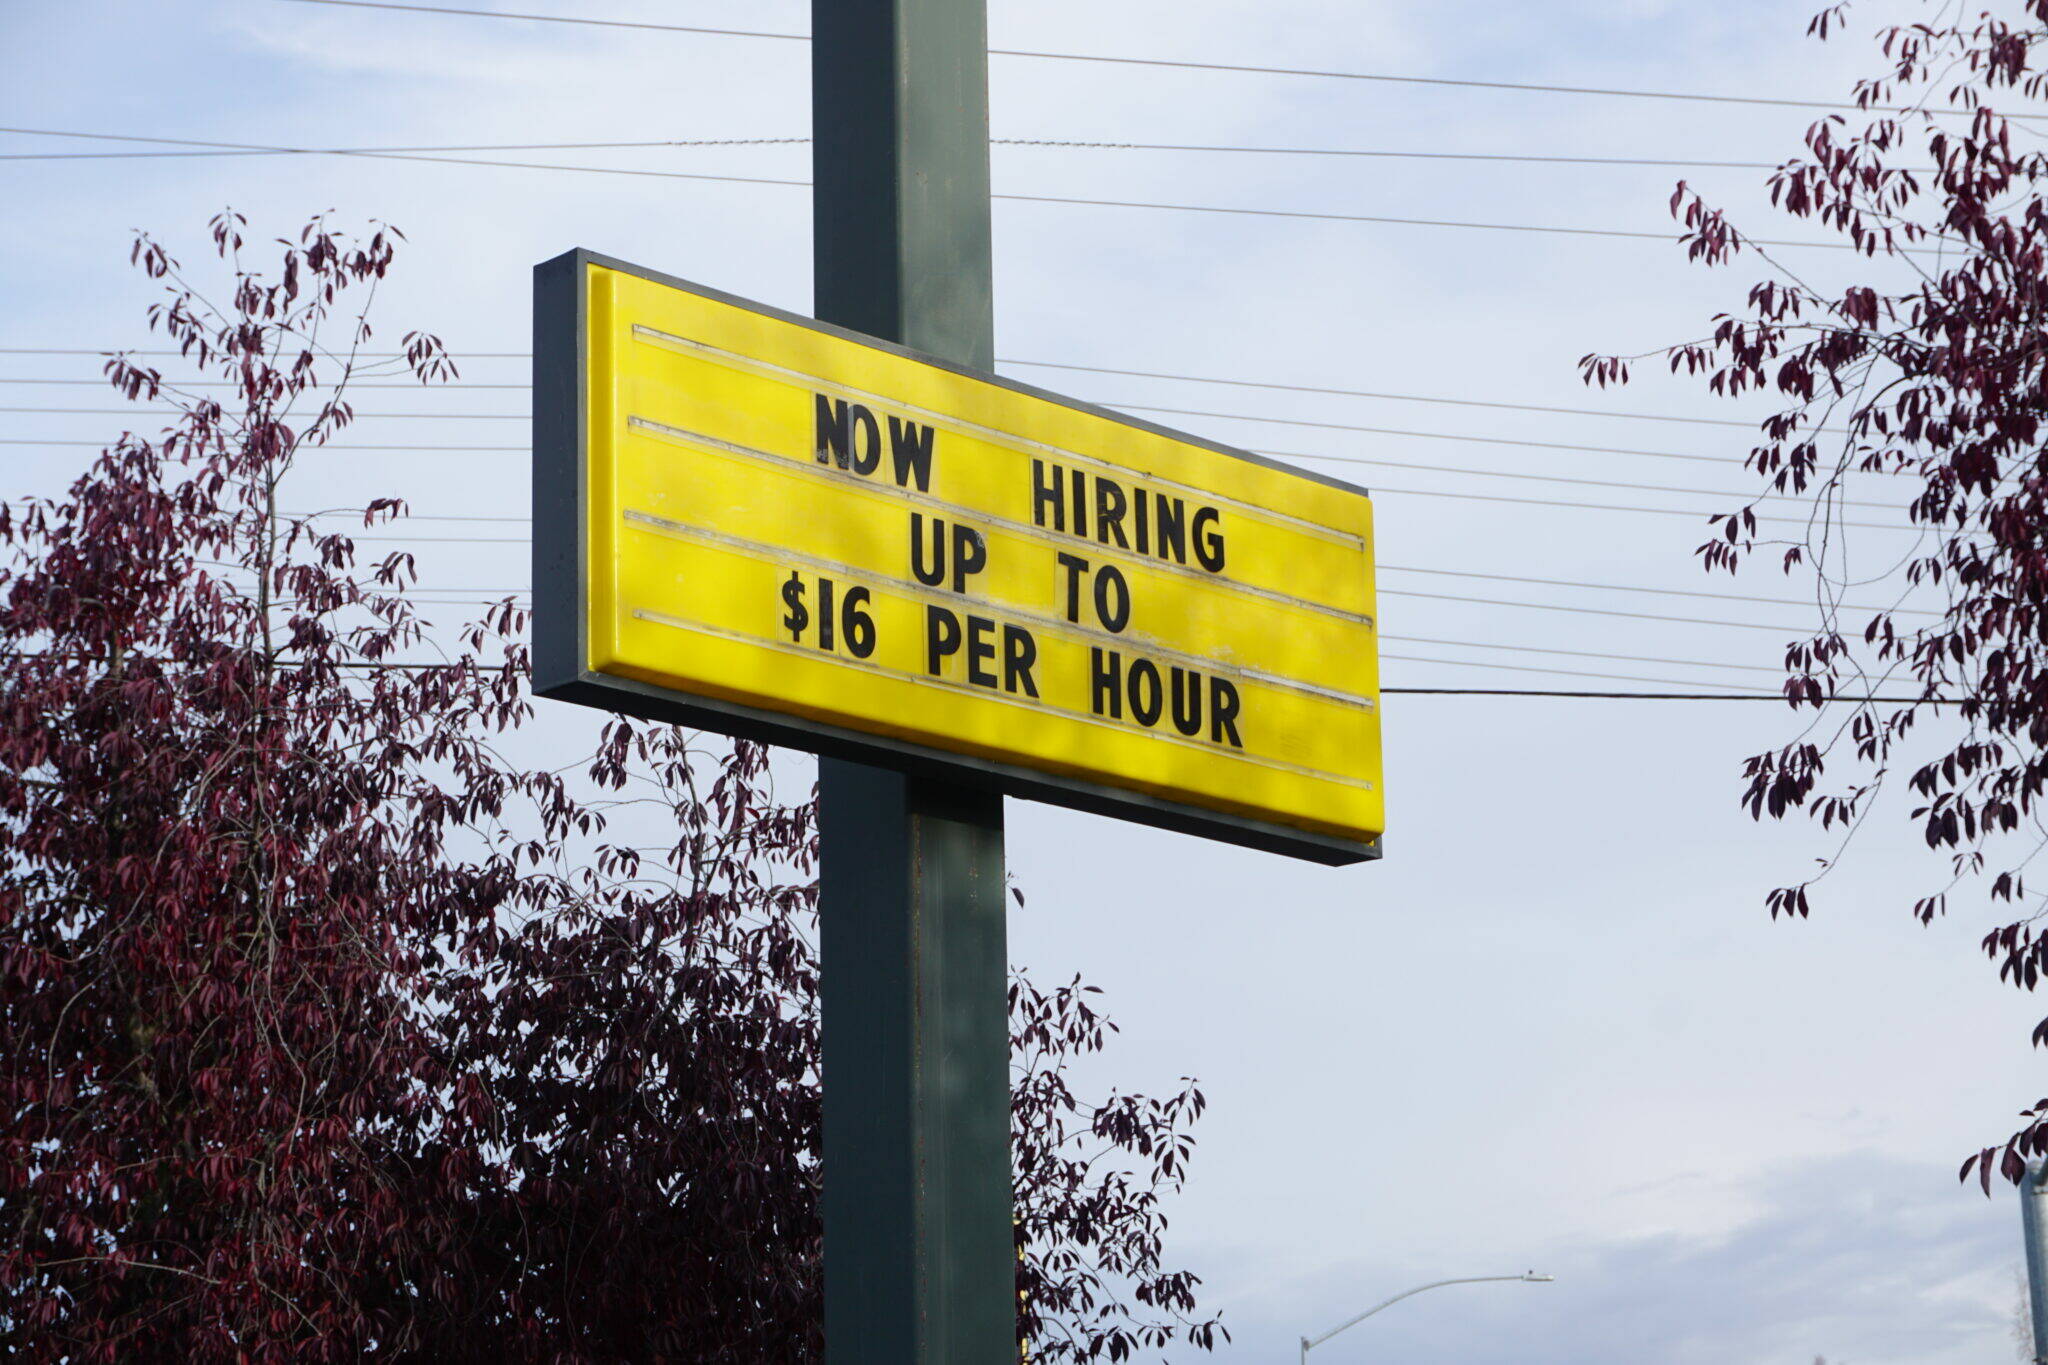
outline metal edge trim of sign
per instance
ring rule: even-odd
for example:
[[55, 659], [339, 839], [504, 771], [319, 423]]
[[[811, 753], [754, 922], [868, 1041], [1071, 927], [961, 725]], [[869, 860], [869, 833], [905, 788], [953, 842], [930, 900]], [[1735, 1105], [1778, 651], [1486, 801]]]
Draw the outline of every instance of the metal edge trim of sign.
[[534, 267], [532, 516], [533, 688], [535, 695], [763, 742], [994, 789], [1012, 795], [1337, 867], [1381, 857], [1381, 839], [1351, 840], [1110, 786], [589, 671], [585, 666], [588, 625], [582, 575], [588, 552], [584, 481], [588, 396], [580, 379], [586, 370], [587, 266], [603, 267], [1212, 451], [1347, 491], [1366, 495], [1356, 484], [1265, 458], [1105, 408], [1095, 406], [578, 247]]

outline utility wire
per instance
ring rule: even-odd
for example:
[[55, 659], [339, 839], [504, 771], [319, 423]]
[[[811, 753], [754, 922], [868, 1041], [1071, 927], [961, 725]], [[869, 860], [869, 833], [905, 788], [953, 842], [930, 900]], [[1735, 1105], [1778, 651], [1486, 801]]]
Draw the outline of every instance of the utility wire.
[[[1537, 577], [1429, 568], [1381, 563], [1375, 566], [1378, 572], [1399, 572], [1481, 579], [1522, 584], [1688, 597], [1779, 606], [1797, 609], [1817, 609], [1816, 603], [1758, 596], [1716, 593], [1644, 586], [1542, 578]], [[1918, 609], [1837, 604], [1836, 609], [1938, 617], [1946, 613]]]
[[1573, 669], [1547, 668], [1533, 665], [1449, 659], [1395, 654], [1381, 654], [1380, 659], [1401, 662], [1471, 667], [1517, 672], [1679, 686], [1726, 688], [1737, 690], [1740, 685], [1688, 679], [1675, 679], [1614, 674]]
[[[301, 444], [297, 449], [303, 452], [345, 451], [350, 452], [375, 451], [401, 451], [471, 453], [530, 453], [530, 446], [432, 445], [416, 443], [391, 444]], [[0, 438], [0, 445], [14, 445], [105, 448], [111, 443], [91, 440], [48, 440], [37, 438]]]
[[[1625, 655], [1608, 652], [1529, 646], [1496, 642], [1393, 635], [1380, 635], [1382, 641], [1559, 655], [1612, 661], [1659, 664], [1781, 674], [1783, 669], [1759, 665]], [[448, 600], [453, 594], [480, 594], [476, 596], [456, 596], [452, 600], [488, 602], [520, 597], [524, 590], [509, 591], [492, 598], [480, 596], [490, 590], [478, 589], [442, 589], [429, 591], [437, 599]], [[500, 518], [420, 517], [410, 519], [446, 521], [505, 520]], [[285, 513], [289, 518], [302, 519], [338, 515], [334, 513]], [[380, 540], [388, 538], [361, 536], [350, 538], [361, 540]], [[405, 595], [426, 598], [416, 591], [407, 591]], [[431, 537], [409, 537], [408, 539], [435, 540]]]
[[[1254, 381], [1020, 359], [998, 359], [1001, 364], [1258, 389], [1546, 413], [1736, 427], [1758, 430], [1761, 422], [1561, 407], [1323, 387], [1263, 381]], [[78, 354], [106, 354], [102, 352], [74, 352]]]
[[[1100, 399], [1096, 405], [1118, 410], [1188, 416], [1320, 429], [1406, 436], [1423, 433], [1309, 419], [1290, 418], [1249, 413], [1202, 410]], [[1492, 443], [1523, 445], [1667, 458], [1700, 460], [1724, 464], [1741, 464], [1740, 460], [1722, 456], [1704, 456], [1675, 452], [1626, 448], [1589, 447], [1497, 438], [1473, 438]]]
[[[1502, 410], [1732, 427], [1758, 431], [1762, 422], [1578, 408], [1323, 387], [1077, 365], [1043, 361], [1002, 358], [996, 363], [1267, 390]], [[97, 350], [20, 347], [0, 349], [0, 354], [36, 355], [178, 357], [183, 353], [169, 350]], [[453, 359], [531, 359], [531, 353], [456, 353]], [[380, 353], [357, 358], [396, 359], [396, 353]], [[453, 387], [476, 387], [463, 381]]]
[[[1530, 404], [1325, 387], [1092, 366], [1000, 357], [998, 364], [1255, 389], [1539, 413], [1730, 427], [1759, 432], [1763, 422]], [[169, 350], [104, 350], [0, 347], [0, 354], [88, 356], [105, 357], [119, 355], [175, 358], [183, 353]], [[456, 360], [491, 359], [531, 359], [531, 353], [466, 352], [453, 355]], [[1674, 458], [1714, 458], [1677, 455], [1667, 452], [1629, 451], [1617, 453], [1651, 454]], [[396, 359], [398, 353], [378, 353], [357, 358]], [[1386, 432], [1390, 434], [1414, 435], [1428, 433]], [[463, 382], [455, 387], [476, 387]], [[1376, 428], [1355, 428], [1367, 431], [1381, 431]]]
[[[1765, 673], [1782, 676], [1783, 668], [1758, 665], [1618, 654], [1612, 652], [1529, 646], [1494, 642], [1382, 634], [1381, 641], [1405, 644], [1419, 644], [1554, 655], [1618, 662], [1658, 664]], [[495, 605], [509, 599], [519, 608], [530, 609], [530, 598], [516, 593], [507, 593], [492, 597], [483, 595], [481, 590], [443, 589], [402, 589], [377, 590], [377, 595], [393, 596], [440, 605]]]
[[[1680, 234], [1648, 231], [1429, 219], [1313, 211], [1182, 204], [1153, 201], [1131, 201], [1062, 196], [995, 193], [990, 198], [1009, 201], [1307, 220], [1498, 231], [1656, 241], [1675, 245], [1683, 239]], [[1739, 240], [1743, 245], [1861, 251], [1855, 243], [1756, 238], [1744, 235]], [[1925, 251], [1901, 248], [1902, 254], [1929, 254]], [[328, 0], [304, 0], [323, 3]]]
[[[1378, 589], [1378, 596], [1408, 598], [1584, 614], [1677, 624], [1700, 625], [1768, 631], [1781, 636], [1797, 632], [1795, 627], [1749, 622], [1643, 613], [1563, 604], [1524, 602], [1463, 595], [1387, 588], [1383, 586]], [[472, 543], [530, 545], [530, 537], [395, 537], [350, 535], [354, 541], [403, 543], [420, 540], [433, 540], [440, 543]], [[515, 595], [530, 593], [530, 586], [513, 588], [467, 588], [459, 591]]]
[[1705, 618], [1684, 617], [1554, 603], [1524, 602], [1471, 596], [1384, 588], [1378, 588], [1378, 596], [1410, 598], [1581, 614], [1679, 624], [1699, 625], [1767, 631], [1783, 637], [1796, 630], [1792, 627]]
[[170, 157], [301, 155], [373, 156], [399, 154], [549, 150], [588, 150], [781, 145], [808, 145], [810, 137], [779, 137], [696, 139], [666, 139], [657, 141], [548, 143], [540, 144], [474, 144], [380, 147], [291, 147], [191, 139], [10, 127], [0, 127], [0, 134], [159, 144], [180, 148], [174, 151], [19, 153], [0, 154], [0, 160], [123, 159]]
[[[1703, 521], [1718, 514], [1699, 509], [1659, 508], [1459, 492], [1450, 490], [1399, 488], [1380, 485], [1370, 493], [1441, 498], [1598, 511], [1677, 516]], [[381, 452], [530, 454], [530, 445], [445, 445], [421, 443], [389, 444], [323, 444], [302, 447], [309, 452]], [[0, 445], [107, 448], [104, 441], [27, 438], [0, 438]], [[1931, 528], [1900, 524], [1839, 521], [1833, 524], [1842, 528], [1919, 533]], [[1359, 462], [1350, 457], [1322, 456], [1299, 452], [1260, 451], [1255, 453], [1291, 458], [1306, 458]], [[1766, 523], [1807, 526], [1811, 519], [1758, 514], [1757, 521]]]
[[[1306, 427], [1385, 436], [1510, 446], [1580, 453], [1607, 454], [1694, 461], [1739, 468], [1745, 461], [1732, 457], [1632, 448], [1599, 447], [1580, 443], [1552, 442], [1339, 423], [1113, 402], [1098, 405], [1116, 409]], [[1591, 480], [1534, 474], [1470, 469], [1309, 452], [1263, 452], [1282, 456], [1424, 471], [1560, 481], [1630, 489], [1738, 497], [1742, 494], [1725, 491]], [[444, 419], [497, 420], [529, 420], [529, 413], [355, 413], [358, 419], [401, 420], [417, 417]], [[0, 407], [0, 412], [84, 415], [125, 415], [134, 409], [76, 409], [25, 407]], [[1844, 505], [1886, 509], [1888, 504], [1855, 502]], [[104, 381], [1, 381], [8, 382], [80, 383]], [[353, 384], [349, 387], [393, 387]], [[168, 387], [198, 387], [172, 384]]]
[[1609, 652], [1528, 646], [1486, 641], [1475, 641], [1394, 635], [1379, 636], [1384, 641], [1406, 644], [1420, 644], [1558, 655], [1621, 662], [1644, 663], [1768, 673], [1783, 677], [1784, 668], [1757, 665], [1617, 654]]
[[1775, 170], [1783, 163], [1642, 158], [1557, 156], [1511, 153], [1469, 153], [1399, 150], [1316, 148], [1043, 139], [991, 138], [993, 145], [1204, 153], [1340, 157], [1542, 164], [1711, 169]]
[[[377, 413], [354, 412], [351, 417], [356, 420], [406, 420], [423, 419], [446, 420], [505, 420], [530, 421], [530, 413], [447, 413], [443, 412]], [[124, 416], [135, 414], [136, 408], [73, 408], [0, 406], [0, 413], [55, 415], [101, 415]]]
[[[1368, 492], [1375, 496], [1388, 493], [1406, 496], [1436, 497], [1501, 503], [1616, 512], [1678, 516], [1704, 521], [1717, 514], [1698, 510], [1643, 507], [1517, 497], [1495, 494], [1464, 493], [1447, 490], [1407, 489], [1377, 485]], [[1838, 521], [1832, 524], [1839, 528], [1919, 533], [1936, 528], [1897, 524]], [[1806, 526], [1811, 524], [1810, 519], [1759, 514], [1755, 519], [1761, 523]]]
[[[1704, 693], [1592, 691], [1489, 688], [1382, 687], [1381, 695], [1475, 697], [1518, 697], [1559, 699], [1673, 701], [1769, 701], [1783, 703], [1788, 699], [1780, 693]], [[1829, 700], [1865, 704], [1923, 704], [1940, 706], [1957, 704], [1960, 699], [1946, 698], [1927, 699], [1907, 697], [1868, 696], [1864, 697], [1836, 697]]]
[[[77, 348], [15, 347], [0, 347], [0, 354], [112, 357], [116, 355], [157, 357], [177, 357], [187, 353], [181, 351], [123, 348], [100, 350]], [[532, 352], [467, 352], [453, 358], [462, 360], [479, 359], [532, 359]], [[402, 353], [358, 352], [354, 358], [360, 360], [389, 360], [403, 358]]]
[[[1607, 661], [1672, 665], [1767, 673], [1782, 676], [1784, 670], [1758, 665], [1735, 664], [1513, 645], [1490, 642], [1383, 635], [1379, 639], [1390, 642], [1548, 654]], [[1626, 681], [1671, 682], [1683, 685], [1735, 688], [1738, 684], [1699, 680], [1678, 680], [1647, 678], [1483, 660], [1439, 659], [1383, 653], [1377, 657], [1406, 662], [1436, 663]], [[507, 599], [464, 596], [452, 589], [436, 593], [401, 589], [376, 592], [380, 596], [397, 596], [431, 605], [461, 605], [495, 606]], [[531, 610], [531, 601], [513, 600], [514, 609]], [[280, 601], [299, 601], [304, 599], [288, 598]]]
[[[1685, 460], [1715, 464], [1735, 468], [1743, 467], [1744, 461], [1738, 458], [1635, 448], [1600, 447], [1576, 443], [1535, 441], [1525, 439], [1399, 429], [1357, 424], [1328, 423], [1301, 419], [1272, 418], [1241, 414], [1207, 413], [1131, 404], [1120, 406], [1132, 411], [1159, 412], [1301, 426], [1385, 436], [1453, 441], [1588, 453]], [[1312, 458], [1340, 458], [1333, 456], [1305, 456]]]
[[[988, 49], [991, 56], [1070, 61], [1118, 65], [1290, 76], [1457, 88], [1653, 99], [1863, 112], [1913, 112], [1896, 106], [1860, 106], [1841, 102], [1409, 76], [1299, 68], [997, 48]], [[596, 19], [582, 17], [467, 9], [430, 5], [393, 3], [388, 0], [294, 0], [299, 3], [451, 15], [806, 42], [811, 36], [802, 34]]]
[[[399, 383], [351, 380], [347, 386], [351, 389], [397, 389], [418, 392], [434, 392], [445, 389], [528, 391], [532, 385], [525, 383], [483, 383], [461, 380], [430, 386], [417, 381]], [[0, 378], [0, 384], [57, 385], [109, 387], [109, 382], [105, 377], [94, 379], [45, 378]], [[187, 389], [240, 389], [243, 385], [234, 381], [190, 381], [164, 380], [162, 386], [165, 390], [174, 392]]]
[[[1538, 689], [1384, 687], [1381, 695], [1423, 695], [1544, 698], [1561, 699], [1684, 701], [1785, 701], [1783, 695], [1764, 693], [1679, 693], [1603, 692]], [[435, 671], [457, 667], [459, 663], [437, 663], [394, 661], [337, 661], [330, 666], [347, 671]], [[68, 659], [77, 662], [105, 662], [101, 660], [64, 655], [50, 650], [7, 651], [3, 657], [29, 660]], [[1925, 699], [1902, 697], [1845, 697], [1832, 700], [1902, 704], [1912, 704]], [[469, 666], [480, 672], [496, 672], [504, 664], [470, 659]], [[302, 662], [279, 659], [277, 667], [303, 667]], [[1954, 704], [1954, 699], [1936, 699], [1926, 704]], [[1415, 660], [1419, 662], [1446, 662], [1433, 660]], [[157, 660], [176, 664], [178, 660]]]
[[[17, 153], [0, 154], [0, 161], [131, 159], [285, 155], [376, 155], [466, 152], [515, 152], [589, 150], [623, 150], [811, 144], [810, 137], [710, 138], [629, 141], [323, 148], [275, 148], [172, 138], [124, 138], [111, 135], [0, 127], [0, 133], [126, 141], [149, 141], [176, 145], [187, 150], [153, 151]], [[991, 145], [1066, 149], [1336, 157], [1700, 169], [1772, 170], [1782, 163], [1648, 158], [1550, 156], [1531, 154], [1193, 144], [1034, 138], [990, 138]]]
[[[1682, 233], [1431, 219], [1327, 212], [1008, 193], [992, 193], [992, 200], [1301, 220], [1515, 232], [1655, 241], [1673, 245], [1683, 240]], [[587, 166], [391, 153], [340, 153], [372, 160], [395, 160], [505, 168], [788, 187], [810, 187], [810, 180], [723, 174]], [[1744, 236], [1740, 241], [1755, 246], [1859, 251], [1856, 243], [1755, 238]], [[247, 145], [246, 149], [276, 152], [317, 152], [321, 149]], [[307, 3], [339, 3], [343, 0], [301, 0]], [[1924, 254], [1903, 248], [1909, 254]]]
[[[1783, 598], [1576, 580], [1561, 580], [1516, 574], [1501, 574], [1382, 563], [1374, 565], [1377, 573], [1394, 572], [1477, 579], [1532, 585], [1682, 597], [1783, 607], [1798, 610], [1818, 609], [1816, 603]], [[407, 512], [401, 520], [427, 522], [462, 522], [531, 525], [531, 517], [434, 514]], [[1947, 615], [1943, 612], [1912, 608], [1849, 604], [1832, 604], [1836, 610], [1936, 617]], [[312, 512], [285, 512], [280, 515], [300, 519], [311, 519], [361, 515], [362, 509], [332, 509]], [[494, 591], [482, 589], [464, 589], [460, 591]]]
[[[1445, 576], [1532, 585], [1682, 597], [1809, 610], [1818, 608], [1816, 603], [1783, 598], [1576, 580], [1560, 580], [1520, 574], [1501, 574], [1382, 563], [1375, 564], [1375, 571]], [[499, 516], [442, 514], [406, 512], [399, 521], [485, 523], [531, 525], [530, 516], [503, 515]], [[1936, 617], [1946, 616], [1944, 612], [1913, 608], [1850, 604], [1832, 604], [1836, 610]], [[361, 516], [363, 508], [280, 512], [283, 517], [306, 520]], [[527, 589], [469, 589], [448, 591], [524, 593]], [[1380, 592], [1397, 594], [1399, 590], [1382, 588]]]
[[[1708, 489], [1594, 479], [1558, 475], [1450, 467], [1433, 464], [1387, 461], [1370, 457], [1330, 455], [1306, 452], [1287, 452], [1289, 458], [1310, 459], [1375, 467], [1458, 475], [1528, 480], [1627, 490], [1716, 497], [1741, 502], [1752, 496], [1739, 491]], [[1902, 510], [1894, 504], [1847, 499], [1835, 501], [1836, 506], [1894, 512]]]
[[[1741, 501], [1746, 495], [1739, 491], [1671, 486], [1514, 471], [1504, 471], [1303, 452], [1271, 452], [1297, 459], [1311, 459], [1375, 467], [1453, 475], [1527, 480], [1617, 489], [1715, 497]], [[1452, 434], [1390, 431], [1383, 429], [1346, 426], [1337, 429], [1392, 435], [1526, 445], [1577, 452], [1653, 455], [1668, 453], [1460, 436]], [[526, 414], [437, 413], [357, 413], [352, 415], [356, 420], [463, 419], [529, 420]], [[127, 415], [133, 410], [0, 407], [0, 412], [51, 415]], [[1846, 499], [1836, 505], [1884, 511], [1899, 510], [1891, 504]], [[525, 447], [437, 447], [449, 449], [514, 451]], [[1682, 456], [1732, 465], [1738, 462], [1720, 457]], [[87, 441], [51, 441], [46, 444], [73, 445], [104, 444]], [[1128, 405], [1112, 405], [1142, 411], [1181, 411]], [[1241, 420], [1280, 421], [1290, 420], [1245, 417]], [[1222, 417], [1230, 414], [1196, 414]], [[22, 439], [11, 443], [36, 443]]]

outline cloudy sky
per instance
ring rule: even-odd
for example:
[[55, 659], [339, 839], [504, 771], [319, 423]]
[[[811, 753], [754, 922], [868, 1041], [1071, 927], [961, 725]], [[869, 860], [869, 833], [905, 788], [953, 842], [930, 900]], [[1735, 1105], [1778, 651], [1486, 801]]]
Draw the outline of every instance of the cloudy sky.
[[[1090, 1080], [1145, 1089], [1198, 1075], [1211, 1101], [1190, 1188], [1171, 1206], [1173, 1247], [1236, 1335], [1226, 1361], [1291, 1359], [1294, 1341], [1421, 1280], [1542, 1269], [1557, 1283], [1465, 1286], [1415, 1298], [1318, 1350], [1319, 1362], [1835, 1362], [1957, 1365], [2013, 1358], [2019, 1248], [2015, 1199], [1960, 1190], [1954, 1168], [2042, 1087], [2025, 1038], [2040, 1006], [1997, 988], [1976, 952], [1977, 913], [1920, 928], [1905, 902], [1939, 875], [1897, 820], [1877, 825], [1806, 924], [1769, 923], [1761, 897], [1820, 851], [1805, 832], [1752, 827], [1737, 810], [1739, 759], [1793, 733], [1771, 703], [1392, 696], [1385, 705], [1390, 831], [1385, 862], [1334, 872], [1043, 807], [1012, 805], [1010, 853], [1030, 903], [1012, 917], [1013, 958], [1050, 977], [1081, 970], [1104, 988], [1125, 1032]], [[1672, 419], [1753, 416], [1654, 373], [1622, 393], [1583, 392], [1573, 362], [1586, 351], [1641, 351], [1696, 334], [1755, 274], [1690, 268], [1670, 244], [1635, 238], [1011, 202], [996, 206], [998, 347], [1006, 373], [1109, 404], [1221, 414], [1160, 419], [1354, 478], [1376, 489], [1388, 686], [1717, 692], [1770, 686], [1777, 652], [1802, 621], [1798, 587], [1768, 575], [1704, 582], [1690, 554], [1745, 448], [1739, 428]], [[33, 352], [143, 344], [148, 288], [124, 266], [131, 229], [148, 228], [196, 263], [208, 215], [230, 204], [275, 236], [320, 210], [398, 223], [412, 241], [378, 307], [387, 334], [431, 329], [466, 356], [463, 388], [382, 396], [356, 450], [300, 472], [307, 506], [408, 496], [427, 577], [440, 589], [524, 589], [523, 528], [430, 518], [526, 515], [522, 360], [531, 264], [580, 245], [797, 311], [809, 310], [809, 206], [803, 188], [336, 156], [12, 160], [0, 164], [0, 431], [15, 493], [55, 490], [125, 419], [104, 394], [73, 382], [95, 375], [91, 358]], [[808, 123], [807, 45], [251, 0], [0, 0], [0, 153], [146, 150], [84, 134], [331, 148], [802, 138]], [[991, 100], [996, 137], [1430, 153], [1417, 159], [998, 146], [996, 188], [1014, 193], [1659, 234], [1679, 176], [1749, 213], [1762, 235], [1816, 240], [1817, 228], [1764, 215], [1757, 169], [1456, 159], [1447, 154], [1768, 163], [1793, 152], [1810, 112], [1768, 107], [997, 59]], [[996, 46], [1502, 82], [1836, 100], [1870, 61], [1869, 25], [1824, 48], [1805, 40], [1806, 2], [1386, 0], [992, 0]], [[474, 154], [508, 161], [804, 179], [807, 148], [773, 145]], [[524, 0], [515, 9], [803, 32], [802, 1], [613, 0], [584, 6]], [[1372, 392], [1366, 399], [1062, 371], [1032, 361]], [[1819, 282], [1848, 280], [1843, 253], [1786, 250]], [[583, 717], [550, 717], [540, 737], [568, 755], [589, 733]], [[1874, 530], [1852, 548], [1874, 564], [1903, 540]]]

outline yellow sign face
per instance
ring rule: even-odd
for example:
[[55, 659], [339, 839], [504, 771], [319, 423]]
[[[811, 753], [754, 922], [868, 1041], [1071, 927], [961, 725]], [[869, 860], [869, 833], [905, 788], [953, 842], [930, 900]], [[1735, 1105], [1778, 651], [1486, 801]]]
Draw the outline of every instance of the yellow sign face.
[[[573, 253], [580, 321], [577, 411], [581, 678], [632, 680], [643, 696], [669, 693], [980, 763], [1091, 791], [1134, 794], [1146, 809], [1183, 808], [1278, 835], [1305, 834], [1324, 862], [1372, 856], [1383, 822], [1371, 507], [1363, 491]], [[540, 547], [536, 571], [560, 577], [562, 556]]]

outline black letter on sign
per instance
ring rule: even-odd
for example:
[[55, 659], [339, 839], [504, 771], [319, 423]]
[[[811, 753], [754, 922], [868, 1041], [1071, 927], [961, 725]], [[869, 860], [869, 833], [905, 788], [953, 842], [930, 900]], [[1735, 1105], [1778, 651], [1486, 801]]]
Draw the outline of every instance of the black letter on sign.
[[843, 631], [846, 647], [855, 657], [864, 659], [872, 655], [875, 647], [875, 631], [872, 616], [863, 609], [873, 596], [867, 587], [854, 586], [844, 593], [842, 611]]
[[1160, 717], [1164, 700], [1161, 679], [1156, 665], [1144, 658], [1138, 658], [1130, 665], [1129, 686], [1132, 716], [1135, 720], [1148, 727], [1154, 725]]
[[1223, 743], [1227, 734], [1228, 741], [1232, 746], [1240, 749], [1244, 747], [1236, 725], [1241, 705], [1239, 696], [1233, 684], [1225, 679], [1211, 677], [1212, 742]]
[[1113, 651], [1106, 652], [1099, 647], [1091, 646], [1091, 709], [1095, 714], [1120, 719], [1122, 715], [1121, 664], [1119, 653]]
[[927, 566], [925, 552], [924, 515], [913, 511], [910, 516], [911, 554], [913, 573], [918, 581], [927, 586], [937, 587], [943, 583], [945, 576], [945, 521], [934, 517], [930, 537], [931, 561]]
[[816, 397], [816, 458], [818, 463], [827, 464], [836, 461], [839, 468], [846, 469], [849, 463], [849, 413], [845, 400], [834, 401], [820, 393]]
[[[1193, 514], [1192, 525], [1196, 556], [1202, 567], [1212, 573], [1221, 573], [1225, 563], [1225, 545], [1220, 529], [1215, 529], [1219, 521], [1219, 513], [1215, 508], [1202, 507]], [[1205, 534], [1205, 521], [1212, 528]]]
[[932, 427], [889, 416], [889, 423], [895, 482], [906, 488], [913, 477], [919, 492], [929, 492], [934, 434]]
[[[1052, 514], [1052, 530], [1065, 531], [1064, 475], [1062, 467], [1056, 464], [1049, 465], [1034, 457], [1032, 465], [1034, 523], [1043, 528], [1046, 524], [1046, 514], [1049, 507]], [[1047, 476], [1048, 467], [1050, 471], [1049, 482]]]
[[1126, 509], [1126, 496], [1122, 486], [1098, 475], [1095, 482], [1095, 496], [1096, 538], [1106, 545], [1113, 539], [1119, 548], [1129, 549], [1129, 544], [1122, 524]]
[[864, 406], [856, 404], [850, 407], [852, 426], [849, 442], [853, 472], [864, 476], [873, 474], [879, 466], [881, 455], [881, 438], [879, 426], [873, 414]]
[[959, 620], [950, 610], [933, 605], [927, 605], [927, 661], [928, 673], [935, 676], [943, 675], [941, 665], [944, 658], [959, 650], [962, 638]]
[[1094, 582], [1094, 603], [1097, 614], [1103, 625], [1112, 633], [1121, 633], [1128, 623], [1131, 607], [1130, 593], [1125, 577], [1115, 565], [1106, 564], [1097, 573]]
[[1202, 675], [1196, 670], [1173, 667], [1170, 672], [1172, 717], [1175, 727], [1181, 734], [1192, 737], [1200, 733], [1202, 726]]
[[996, 647], [993, 639], [996, 623], [992, 618], [969, 615], [967, 619], [967, 679], [972, 684], [992, 688], [997, 686], [998, 680], [994, 671], [983, 666], [985, 661], [992, 663], [995, 659]]
[[1065, 615], [1070, 622], [1079, 622], [1078, 598], [1078, 588], [1080, 576], [1088, 571], [1088, 561], [1064, 552], [1056, 552], [1056, 560], [1059, 566], [1065, 570]]
[[987, 562], [987, 550], [985, 537], [979, 530], [956, 524], [953, 528], [953, 590], [957, 593], [964, 592], [967, 578], [983, 569]]
[[1157, 556], [1163, 560], [1169, 559], [1184, 565], [1186, 561], [1185, 526], [1186, 506], [1181, 499], [1158, 495], [1157, 509]]
[[1003, 627], [1004, 679], [1004, 690], [1013, 693], [1019, 690], [1020, 683], [1024, 694], [1037, 699], [1039, 693], [1031, 672], [1037, 652], [1034, 638], [1026, 628], [1005, 623]]

